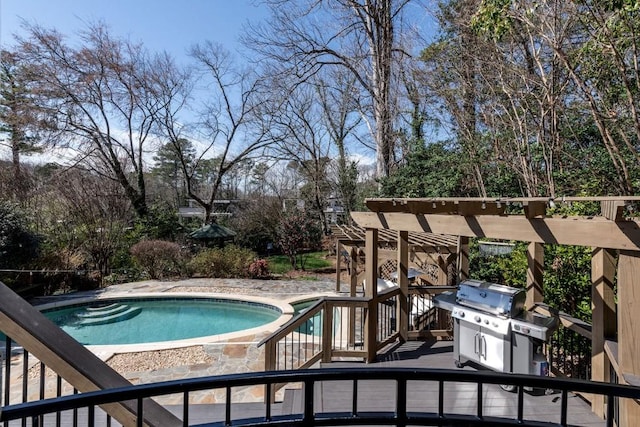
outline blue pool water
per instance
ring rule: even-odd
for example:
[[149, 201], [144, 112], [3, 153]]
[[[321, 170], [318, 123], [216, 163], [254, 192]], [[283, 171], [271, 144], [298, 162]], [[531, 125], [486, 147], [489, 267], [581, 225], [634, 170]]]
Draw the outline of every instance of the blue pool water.
[[186, 339], [228, 333], [261, 326], [277, 319], [282, 314], [277, 308], [263, 304], [242, 301], [206, 298], [142, 298], [138, 299], [104, 300], [43, 311], [43, 314], [81, 343], [87, 345], [104, 345], [146, 343]]
[[[320, 311], [311, 318], [297, 328], [297, 332], [310, 335], [320, 336], [322, 333], [322, 317]], [[294, 311], [294, 315], [297, 316], [297, 315], [317, 302], [316, 300], [309, 300], [311, 301], [306, 301], [292, 304]]]

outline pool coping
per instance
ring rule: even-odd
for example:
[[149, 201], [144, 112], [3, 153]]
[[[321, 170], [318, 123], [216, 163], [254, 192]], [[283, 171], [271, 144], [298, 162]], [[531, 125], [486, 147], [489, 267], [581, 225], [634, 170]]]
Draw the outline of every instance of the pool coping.
[[239, 331], [207, 336], [178, 340], [147, 343], [100, 345], [86, 345], [88, 349], [104, 360], [115, 354], [163, 350], [234, 341], [235, 342], [244, 337], [250, 338], [255, 335], [274, 331], [293, 317], [295, 308], [287, 301], [258, 296], [203, 292], [114, 292], [107, 294], [89, 295], [42, 304], [37, 306], [38, 310], [43, 310], [62, 307], [81, 303], [104, 300], [119, 299], [161, 298], [168, 299], [172, 298], [209, 299], [233, 300], [273, 306], [282, 313], [276, 320], [260, 326]]

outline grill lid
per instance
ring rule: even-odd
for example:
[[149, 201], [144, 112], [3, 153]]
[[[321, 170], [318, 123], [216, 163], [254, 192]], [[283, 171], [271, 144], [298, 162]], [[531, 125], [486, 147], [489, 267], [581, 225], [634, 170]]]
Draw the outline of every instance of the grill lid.
[[469, 279], [460, 283], [456, 295], [456, 302], [461, 305], [474, 308], [499, 316], [512, 318], [516, 316], [523, 310], [526, 297], [526, 292], [522, 289], [514, 288], [498, 284], [476, 280]]

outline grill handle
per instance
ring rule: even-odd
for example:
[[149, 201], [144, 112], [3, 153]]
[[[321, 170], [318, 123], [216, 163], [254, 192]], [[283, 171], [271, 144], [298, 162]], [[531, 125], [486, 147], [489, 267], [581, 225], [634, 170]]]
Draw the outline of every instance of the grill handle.
[[487, 360], [487, 347], [486, 338], [483, 334], [481, 337], [482, 342], [481, 340], [480, 345], [480, 356]]
[[478, 355], [480, 355], [480, 334], [479, 332], [475, 334], [474, 339], [474, 353]]

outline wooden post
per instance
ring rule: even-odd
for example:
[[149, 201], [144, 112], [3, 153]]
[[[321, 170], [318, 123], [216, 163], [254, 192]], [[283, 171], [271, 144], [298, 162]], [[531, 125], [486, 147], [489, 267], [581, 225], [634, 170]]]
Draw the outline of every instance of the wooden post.
[[448, 277], [447, 270], [448, 264], [446, 256], [439, 254], [437, 258], [438, 271], [437, 278], [437, 285], [447, 286]]
[[351, 264], [350, 273], [350, 296], [356, 296], [358, 284], [358, 275], [357, 271], [358, 255], [358, 249], [354, 247], [350, 247], [350, 266]]
[[378, 229], [372, 228], [367, 228], [365, 239], [365, 279], [366, 283], [365, 292], [365, 297], [372, 298], [365, 315], [364, 336], [364, 344], [366, 355], [366, 362], [370, 363], [375, 361], [377, 352], [377, 328], [378, 324], [377, 301], [377, 284], [378, 256]]
[[341, 289], [341, 253], [342, 245], [341, 243], [338, 239], [336, 242], [336, 293], [340, 293]]
[[543, 300], [543, 283], [544, 261], [544, 249], [543, 244], [532, 242], [528, 244], [527, 253], [528, 268], [527, 273], [527, 282], [526, 287], [527, 295], [525, 304], [527, 309], [533, 307], [535, 303], [542, 302]]
[[[355, 297], [357, 293], [358, 279], [357, 267], [358, 257], [358, 249], [352, 246], [350, 249], [350, 297]], [[351, 306], [349, 308], [349, 317], [348, 340], [350, 346], [355, 346], [355, 334], [356, 314], [355, 307]]]
[[408, 231], [398, 231], [397, 244], [398, 258], [397, 263], [398, 267], [397, 276], [398, 284], [400, 289], [399, 302], [397, 306], [396, 319], [401, 341], [407, 341], [408, 335], [408, 328], [409, 312], [408, 308], [409, 296], [408, 287], [409, 289], [408, 268], [409, 261], [408, 250]]
[[457, 249], [458, 255], [457, 261], [458, 279], [459, 282], [469, 279], [469, 237], [465, 236], [458, 236], [458, 245]]
[[[621, 251], [619, 257], [617, 282], [618, 292], [618, 333], [619, 367], [628, 382], [633, 383], [632, 378], [640, 377], [640, 329], [637, 325], [638, 313], [640, 313], [640, 293], [636, 282], [640, 274], [640, 252], [632, 251]], [[640, 404], [631, 399], [620, 399], [620, 425], [627, 426], [640, 425]]]
[[[275, 371], [277, 367], [276, 368], [276, 363], [277, 357], [276, 352], [278, 347], [274, 340], [268, 340], [265, 344], [264, 354], [265, 364], [265, 371]], [[266, 385], [264, 387], [264, 397], [265, 403], [268, 395], [270, 395], [271, 403], [275, 401], [276, 394], [276, 390], [275, 385], [270, 386]]]
[[334, 305], [328, 302], [325, 302], [324, 307], [323, 323], [322, 324], [323, 328], [322, 337], [322, 357], [321, 359], [323, 363], [327, 363], [331, 362], [332, 356], [332, 337], [334, 336], [333, 325], [333, 319]]
[[[614, 339], [617, 327], [616, 320], [616, 313], [614, 289], [615, 265], [615, 253], [611, 250], [596, 247], [592, 253], [592, 368], [591, 381], [610, 382], [610, 363], [604, 348], [605, 339]], [[606, 414], [605, 409], [606, 400], [604, 395], [594, 394], [592, 398], [592, 409], [594, 413], [604, 419]]]

